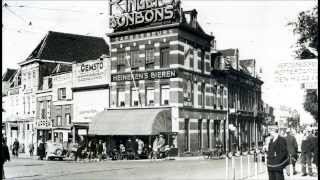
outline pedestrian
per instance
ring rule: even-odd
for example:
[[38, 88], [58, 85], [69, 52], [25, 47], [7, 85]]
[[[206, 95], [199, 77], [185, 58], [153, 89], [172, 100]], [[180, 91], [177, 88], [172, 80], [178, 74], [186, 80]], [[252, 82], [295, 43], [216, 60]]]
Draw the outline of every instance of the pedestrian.
[[[311, 159], [312, 161], [313, 144], [313, 137], [311, 133], [311, 130], [308, 126], [304, 132], [304, 136], [302, 140], [301, 149], [301, 158], [302, 172], [302, 176], [307, 176], [309, 174], [309, 176], [312, 176], [312, 166]], [[308, 166], [308, 174], [307, 173], [306, 169]]]
[[141, 155], [143, 151], [144, 146], [144, 142], [140, 139], [138, 139], [138, 152], [137, 150], [138, 155]]
[[88, 158], [90, 162], [93, 157], [93, 148], [95, 148], [93, 144], [93, 142], [91, 139], [88, 144], [88, 149], [87, 147], [88, 153]]
[[132, 142], [131, 138], [128, 138], [127, 142], [125, 148], [126, 146], [127, 156], [128, 154], [128, 159], [134, 159], [135, 157], [135, 146], [134, 142]]
[[289, 154], [287, 148], [286, 140], [277, 133], [279, 133], [279, 129], [278, 128], [275, 128], [271, 129], [270, 134], [272, 138], [270, 141], [268, 148], [267, 157], [267, 166], [268, 170], [269, 180], [284, 180], [284, 177], [283, 170], [289, 163]]
[[318, 134], [316, 131], [315, 134], [313, 141], [313, 145], [314, 149], [312, 150], [314, 150], [313, 163], [316, 165], [317, 171], [318, 174]]
[[102, 140], [99, 140], [99, 143], [97, 145], [97, 151], [96, 149], [97, 152], [99, 161], [102, 161], [103, 145]]
[[165, 150], [165, 142], [166, 142], [163, 135], [161, 134], [159, 135], [158, 146], [157, 144], [159, 151], [158, 149], [160, 157], [161, 158], [163, 158]]
[[1, 154], [1, 158], [2, 174], [2, 179], [5, 179], [4, 165], [6, 161], [10, 161], [10, 156], [8, 146], [7, 146], [5, 138], [2, 138], [2, 145]]
[[138, 150], [139, 146], [138, 141], [139, 141], [137, 137], [134, 142], [133, 141], [134, 147], [135, 158], [133, 159], [138, 159], [139, 158], [138, 155]]
[[[296, 139], [293, 135], [293, 132], [289, 129], [287, 129], [287, 134], [286, 139], [287, 145], [287, 149], [289, 153], [290, 160], [290, 164], [292, 164], [293, 168], [293, 175], [297, 174], [297, 172], [295, 168], [295, 165], [298, 158], [298, 147]], [[286, 168], [287, 175], [290, 176], [290, 166], [289, 164]]]
[[40, 142], [38, 150], [39, 150], [39, 154], [38, 152], [40, 160], [44, 160], [43, 159], [45, 156], [45, 142], [43, 138], [41, 142]]
[[16, 138], [13, 144], [13, 155], [16, 157], [18, 157], [19, 151], [19, 141], [16, 139], [18, 138]]
[[152, 148], [152, 152], [151, 159], [157, 159], [158, 157], [158, 144], [159, 138], [160, 137], [156, 136], [153, 142]]
[[33, 143], [30, 143], [29, 145], [29, 149], [30, 157], [34, 156], [33, 155], [34, 150], [34, 146]]

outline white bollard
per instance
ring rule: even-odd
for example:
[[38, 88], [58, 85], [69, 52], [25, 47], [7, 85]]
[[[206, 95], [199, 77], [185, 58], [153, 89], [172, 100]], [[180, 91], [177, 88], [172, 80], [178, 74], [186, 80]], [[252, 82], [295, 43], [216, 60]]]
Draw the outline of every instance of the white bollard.
[[259, 157], [259, 171], [261, 174], [262, 170], [262, 165], [263, 167], [262, 159], [262, 155], [260, 152]]
[[[258, 157], [257, 157], [257, 161], [255, 161], [255, 159], [254, 159], [254, 165], [255, 165], [254, 170], [255, 171], [255, 178], [257, 179], [258, 178]], [[258, 156], [258, 155], [257, 155]]]
[[243, 167], [242, 162], [243, 164], [242, 160], [242, 156], [244, 155], [241, 155], [240, 158], [240, 179], [244, 178], [243, 177]]
[[247, 171], [247, 177], [248, 177], [252, 176], [250, 174], [251, 169], [250, 171], [250, 154], [247, 154], [247, 168], [248, 166]]
[[226, 162], [226, 169], [225, 167], [226, 171], [226, 176], [225, 174], [226, 180], [228, 180], [228, 158], [227, 154], [225, 158]]
[[232, 174], [234, 180], [235, 178], [235, 169], [234, 160], [234, 156], [232, 156], [231, 159], [231, 168], [232, 166], [231, 170], [232, 168], [232, 172], [233, 176]]

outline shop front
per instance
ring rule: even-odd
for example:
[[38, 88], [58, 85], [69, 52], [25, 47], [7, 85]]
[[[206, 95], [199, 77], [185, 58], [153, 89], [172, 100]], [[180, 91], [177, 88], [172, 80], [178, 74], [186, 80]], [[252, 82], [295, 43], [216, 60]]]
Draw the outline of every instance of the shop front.
[[122, 109], [106, 110], [97, 114], [89, 125], [89, 135], [94, 135], [95, 137], [106, 141], [107, 145], [107, 148], [115, 148], [111, 146], [115, 146], [117, 147], [122, 143], [126, 143], [129, 138], [134, 140], [137, 138], [141, 139], [144, 143], [145, 147], [153, 146], [151, 145], [155, 137], [156, 136], [161, 134], [165, 136], [166, 142], [167, 145], [177, 147], [175, 138], [176, 133], [172, 132], [171, 112], [171, 108], [145, 108], [143, 109]]

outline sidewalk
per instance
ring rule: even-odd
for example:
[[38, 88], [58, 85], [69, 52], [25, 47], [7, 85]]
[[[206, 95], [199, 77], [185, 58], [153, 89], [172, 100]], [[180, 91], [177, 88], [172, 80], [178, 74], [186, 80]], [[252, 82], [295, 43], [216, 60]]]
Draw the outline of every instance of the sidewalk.
[[[312, 176], [300, 176], [302, 175], [301, 170], [301, 164], [297, 163], [296, 165], [296, 169], [298, 173], [298, 174], [291, 176], [287, 176], [285, 169], [284, 172], [284, 179], [287, 180], [318, 180], [318, 175], [316, 173], [316, 168], [312, 168], [315, 170], [313, 171], [314, 175]], [[259, 175], [256, 177], [251, 177], [244, 180], [256, 180], [260, 179], [262, 180], [266, 180], [270, 179], [268, 177], [268, 173], [267, 171], [261, 174], [257, 174]]]

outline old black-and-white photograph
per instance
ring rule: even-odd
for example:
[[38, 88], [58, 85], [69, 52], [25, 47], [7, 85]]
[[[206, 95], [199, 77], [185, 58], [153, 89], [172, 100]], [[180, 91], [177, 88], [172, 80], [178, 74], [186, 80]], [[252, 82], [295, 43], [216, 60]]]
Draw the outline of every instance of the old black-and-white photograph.
[[69, 0], [61, 1], [45, 0], [2, 0], [2, 144], [1, 153], [2, 179], [15, 180], [73, 179], [80, 180], [215, 180], [318, 180], [318, 2], [314, 0], [154, 0]]

